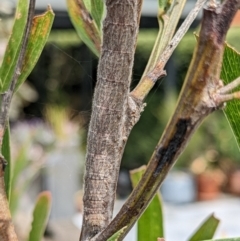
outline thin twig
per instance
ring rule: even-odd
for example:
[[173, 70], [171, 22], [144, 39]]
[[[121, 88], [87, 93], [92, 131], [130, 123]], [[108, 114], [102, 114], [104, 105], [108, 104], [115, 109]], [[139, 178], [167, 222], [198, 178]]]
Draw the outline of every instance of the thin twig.
[[239, 77], [220, 89], [219, 93], [221, 94], [225, 94], [228, 93], [240, 85], [240, 77]]
[[189, 28], [199, 12], [202, 8], [206, 1], [207, 0], [198, 0], [195, 5], [194, 7], [188, 15], [181, 26], [178, 30], [173, 38], [166, 47], [163, 52], [156, 64], [142, 79], [136, 87], [131, 93], [131, 94], [134, 98], [144, 100], [145, 98], [156, 82], [160, 77], [165, 76], [165, 71], [163, 70], [167, 62], [175, 49]]

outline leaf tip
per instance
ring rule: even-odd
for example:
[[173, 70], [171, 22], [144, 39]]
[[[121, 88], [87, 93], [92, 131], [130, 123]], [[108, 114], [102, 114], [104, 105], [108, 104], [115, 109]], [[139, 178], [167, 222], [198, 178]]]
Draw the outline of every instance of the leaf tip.
[[51, 192], [49, 191], [44, 191], [40, 193], [39, 192], [38, 199], [45, 199], [49, 201], [51, 201], [52, 197]]
[[55, 16], [54, 12], [50, 4], [47, 5], [47, 10], [46, 11], [51, 13], [51, 14]]

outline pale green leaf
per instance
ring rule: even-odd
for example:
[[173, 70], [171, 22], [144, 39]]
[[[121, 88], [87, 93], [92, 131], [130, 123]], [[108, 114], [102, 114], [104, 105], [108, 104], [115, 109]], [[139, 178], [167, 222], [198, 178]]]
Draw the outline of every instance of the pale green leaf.
[[117, 241], [120, 236], [124, 231], [126, 228], [127, 227], [124, 227], [121, 229], [109, 238], [107, 241]]
[[[161, 201], [160, 193], [158, 192], [154, 197], [153, 199], [138, 221], [137, 226], [138, 241], [155, 241], [160, 237], [164, 237], [163, 218], [162, 204]], [[131, 171], [130, 174], [133, 187], [135, 187], [141, 178], [146, 168], [145, 166], [138, 169]]]
[[159, 0], [158, 3], [159, 3], [158, 16], [159, 27], [159, 31], [152, 50], [151, 54], [149, 58], [148, 63], [145, 69], [143, 76], [151, 69], [152, 69], [160, 57], [163, 51], [172, 38], [175, 31], [180, 18], [184, 7], [186, 2], [186, 0]]
[[33, 216], [32, 227], [29, 236], [28, 241], [41, 241], [44, 233], [49, 215], [50, 211], [51, 203], [51, 196], [50, 192], [46, 191], [41, 193], [40, 193], [36, 202], [35, 207], [33, 212]]
[[212, 215], [208, 218], [203, 223], [194, 233], [189, 239], [188, 241], [198, 241], [202, 240], [214, 238], [213, 237], [217, 228], [219, 224], [219, 220]]
[[29, 163], [28, 156], [27, 156], [30, 145], [29, 139], [27, 142], [23, 143], [16, 157], [15, 156], [15, 161], [11, 168], [12, 169], [11, 182], [11, 199], [9, 203], [11, 214], [14, 215], [19, 203], [20, 197], [22, 194], [24, 190], [24, 188], [17, 186], [17, 183], [19, 179], [19, 177], [23, 171], [27, 166]]
[[88, 12], [90, 13], [91, 11], [92, 6], [91, 5], [92, 0], [83, 0], [83, 2]]

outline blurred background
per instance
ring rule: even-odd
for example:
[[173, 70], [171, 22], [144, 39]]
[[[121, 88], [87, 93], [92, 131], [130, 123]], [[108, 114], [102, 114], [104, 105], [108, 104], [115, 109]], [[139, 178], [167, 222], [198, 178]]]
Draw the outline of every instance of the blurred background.
[[[72, 230], [73, 235], [78, 235], [81, 224], [83, 175], [86, 144], [86, 135], [91, 112], [91, 104], [96, 78], [96, 72], [98, 59], [91, 53], [81, 41], [74, 30], [68, 16], [65, 1], [43, 1], [37, 0], [36, 13], [43, 12], [49, 2], [56, 15], [52, 30], [47, 44], [35, 68], [26, 81], [15, 95], [12, 104], [10, 114], [12, 153], [12, 158], [15, 164], [14, 169], [14, 174], [11, 209], [18, 228], [20, 240], [24, 239], [31, 221], [31, 211], [38, 193], [43, 190], [51, 190], [53, 197], [53, 201], [49, 224], [46, 233], [46, 240], [65, 240], [63, 232], [62, 226], [67, 227]], [[240, 159], [239, 150], [226, 119], [222, 111], [218, 111], [210, 116], [198, 130], [161, 187], [162, 196], [168, 210], [174, 209], [176, 213], [188, 204], [195, 210], [197, 205], [208, 200], [219, 202], [240, 197]], [[132, 191], [128, 171], [147, 163], [175, 106], [196, 42], [193, 32], [198, 30], [200, 14], [186, 35], [179, 45], [166, 66], [167, 76], [158, 82], [146, 100], [147, 105], [139, 123], [135, 126], [129, 138], [123, 158], [119, 179], [116, 210], [120, 208], [123, 199]], [[145, 0], [144, 2], [132, 79], [132, 89], [137, 84], [144, 70], [158, 31], [157, 15], [157, 0]], [[3, 56], [7, 40], [11, 32], [16, 1], [6, 0], [0, 0], [0, 63]], [[234, 20], [228, 35], [228, 41], [235, 49], [240, 50], [239, 32], [240, 18], [238, 14]], [[183, 21], [195, 2], [188, 0], [179, 24]], [[240, 202], [235, 203], [240, 207]], [[181, 214], [178, 219], [174, 220], [181, 220]], [[27, 222], [22, 222], [23, 217]]]

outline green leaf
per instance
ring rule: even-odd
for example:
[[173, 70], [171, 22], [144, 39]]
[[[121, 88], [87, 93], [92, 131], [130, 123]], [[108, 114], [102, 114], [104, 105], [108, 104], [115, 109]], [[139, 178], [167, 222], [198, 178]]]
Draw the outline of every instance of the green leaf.
[[[240, 53], [239, 53], [233, 48], [226, 44], [223, 59], [221, 75], [221, 79], [222, 79], [225, 85], [229, 83], [235, 79], [240, 76]], [[239, 147], [240, 147], [240, 129], [239, 125], [240, 117], [240, 101], [238, 100], [233, 100], [229, 102], [228, 102], [226, 107], [224, 108], [224, 112], [227, 119], [230, 125], [236, 139]], [[240, 90], [240, 88], [236, 88], [236, 90]]]
[[[163, 218], [162, 204], [161, 199], [159, 191], [154, 197], [150, 204], [141, 217], [138, 221], [137, 226], [138, 237], [138, 241], [156, 241], [158, 237], [164, 237]], [[146, 168], [144, 165], [143, 167], [134, 170], [130, 172], [131, 179], [133, 187], [136, 187], [137, 184], [141, 178]]]
[[46, 191], [41, 193], [40, 193], [37, 199], [35, 207], [33, 212], [33, 216], [32, 227], [29, 236], [28, 241], [41, 241], [44, 233], [49, 215], [50, 211], [51, 201], [51, 196], [50, 192]]
[[28, 152], [30, 145], [30, 140], [27, 140], [26, 143], [23, 143], [21, 148], [18, 152], [18, 154], [14, 163], [11, 168], [12, 168], [11, 183], [11, 199], [9, 203], [11, 214], [14, 215], [17, 208], [20, 197], [22, 194], [24, 190], [24, 188], [20, 188], [19, 186], [16, 188], [19, 176], [22, 172], [27, 166], [29, 162], [28, 157]]
[[166, 13], [167, 13], [168, 10], [169, 12], [170, 7], [175, 5], [175, 3], [176, 5], [175, 0], [160, 0], [158, 1], [159, 9], [159, 15]]
[[44, 14], [37, 16], [34, 17], [30, 34], [27, 46], [22, 68], [21, 73], [17, 82], [15, 91], [19, 88], [19, 87], [26, 79], [36, 64], [45, 45], [47, 41], [52, 25], [54, 18], [54, 13], [53, 13], [51, 8], [49, 6], [47, 10]]
[[148, 62], [147, 67], [145, 68], [143, 76], [155, 65], [162, 53], [165, 48], [172, 38], [182, 13], [184, 7], [186, 2], [186, 0], [159, 0], [158, 2], [159, 4], [158, 15], [159, 31], [156, 39], [150, 56]]
[[119, 237], [124, 231], [126, 228], [127, 227], [124, 227], [121, 229], [109, 238], [107, 241], [117, 241]]
[[100, 52], [101, 39], [101, 35], [99, 30], [95, 22], [92, 18], [83, 1], [84, 0], [67, 0], [68, 10], [70, 18], [79, 36], [82, 40], [91, 50], [95, 55], [99, 56]]
[[91, 14], [96, 23], [98, 27], [99, 31], [101, 31], [101, 29], [102, 19], [104, 11], [104, 4], [103, 0], [91, 0]]
[[219, 220], [212, 215], [211, 215], [194, 233], [189, 239], [189, 241], [196, 241], [209, 239], [213, 238], [214, 235], [217, 228], [219, 224]]
[[28, 2], [30, 1], [23, 0], [19, 0], [18, 3], [15, 16], [15, 21], [13, 26], [12, 33], [9, 39], [3, 59], [3, 61], [0, 70], [0, 92], [2, 93], [7, 90], [9, 86], [13, 76], [13, 74], [15, 70], [20, 49], [27, 20], [28, 14]]
[[83, 2], [86, 8], [89, 13], [91, 12], [91, 1], [93, 0], [83, 0]]
[[4, 176], [5, 188], [8, 199], [9, 203], [10, 202], [11, 194], [11, 187], [12, 175], [13, 169], [11, 159], [10, 142], [10, 129], [9, 124], [7, 124], [4, 135], [3, 139], [2, 148], [2, 153], [4, 157], [7, 162], [7, 165], [4, 172]]

